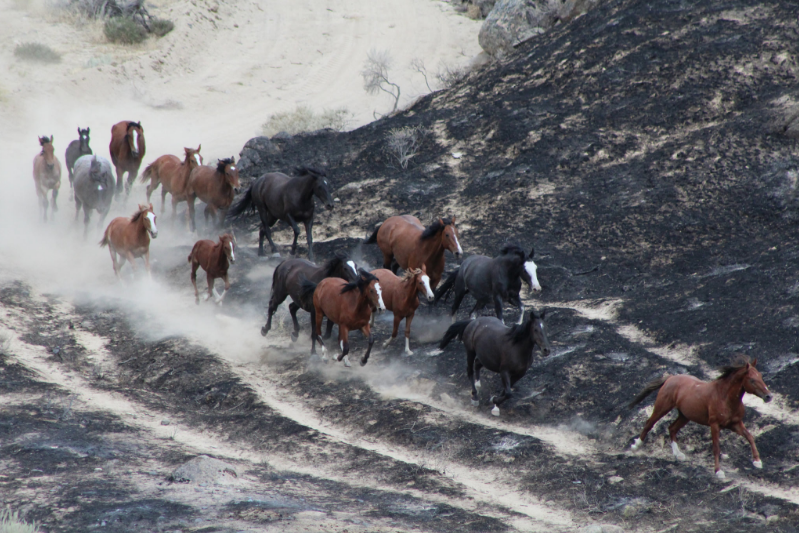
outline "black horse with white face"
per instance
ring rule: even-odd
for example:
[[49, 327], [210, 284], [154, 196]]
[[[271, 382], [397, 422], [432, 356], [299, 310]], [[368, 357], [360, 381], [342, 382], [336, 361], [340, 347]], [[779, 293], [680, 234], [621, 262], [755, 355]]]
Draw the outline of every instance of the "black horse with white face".
[[298, 176], [293, 178], [281, 173], [268, 173], [258, 178], [243, 195], [228, 210], [228, 218], [237, 217], [252, 205], [258, 210], [261, 221], [259, 240], [259, 257], [264, 255], [263, 245], [264, 237], [268, 239], [273, 253], [278, 252], [271, 236], [271, 227], [279, 220], [289, 223], [294, 232], [294, 238], [290, 254], [295, 255], [300, 230], [298, 224], [302, 222], [305, 226], [310, 260], [314, 261], [312, 231], [315, 208], [314, 197], [318, 198], [328, 209], [333, 209], [334, 203], [331, 192], [331, 186], [323, 170], [306, 167], [297, 168]]
[[499, 406], [512, 396], [512, 386], [526, 374], [532, 363], [535, 346], [538, 346], [544, 356], [550, 355], [550, 346], [544, 328], [545, 311], [539, 313], [533, 309], [522, 323], [507, 328], [499, 319], [492, 317], [482, 317], [475, 320], [457, 322], [449, 327], [440, 344], [442, 350], [455, 336], [463, 341], [467, 356], [467, 373], [472, 386], [472, 405], [479, 406], [478, 390], [480, 386], [480, 372], [483, 367], [500, 375], [504, 389], [490, 399], [493, 404], [492, 415], [500, 416]]
[[519, 324], [524, 318], [524, 306], [519, 295], [523, 279], [532, 291], [541, 291], [536, 273], [537, 267], [533, 261], [534, 250], [527, 256], [521, 247], [514, 245], [506, 245], [495, 258], [478, 255], [468, 256], [436, 291], [435, 296], [436, 303], [454, 287], [455, 296], [451, 313], [453, 319], [464, 297], [468, 293], [475, 297], [476, 303], [470, 314], [474, 318], [476, 313], [492, 302], [494, 303], [497, 319], [503, 320], [503, 302], [509, 302], [520, 309]]

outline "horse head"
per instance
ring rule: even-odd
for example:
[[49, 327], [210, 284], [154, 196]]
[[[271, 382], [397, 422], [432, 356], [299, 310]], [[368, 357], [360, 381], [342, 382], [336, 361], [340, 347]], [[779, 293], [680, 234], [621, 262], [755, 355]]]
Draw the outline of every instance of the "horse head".
[[185, 161], [189, 166], [190, 170], [197, 167], [202, 166], [203, 162], [202, 154], [201, 156], [200, 152], [201, 148], [201, 143], [196, 149], [184, 147], [185, 155]]
[[773, 396], [768, 389], [763, 380], [762, 375], [756, 368], [757, 359], [745, 365], [748, 374], [744, 377], [743, 387], [746, 393], [752, 394], [758, 396], [766, 402], [770, 402], [773, 398]]
[[455, 223], [455, 215], [450, 219], [446, 218], [442, 218], [437, 221], [437, 223], [443, 226], [442, 237], [442, 245], [448, 250], [455, 255], [456, 259], [460, 259], [462, 257], [463, 251], [458, 239], [458, 232]]
[[230, 264], [235, 264], [235, 237], [231, 234], [227, 233], [220, 236], [219, 241], [222, 246], [223, 251], [227, 257]]
[[542, 288], [537, 278], [537, 266], [533, 260], [534, 252], [534, 248], [533, 248], [524, 264], [524, 268], [522, 272], [522, 278], [527, 284], [531, 291], [540, 292]]
[[140, 123], [134, 122], [128, 122], [125, 138], [128, 144], [131, 154], [135, 159], [145, 152], [143, 128]]
[[387, 309], [386, 308], [382, 296], [382, 289], [376, 276], [360, 268], [357, 285], [362, 295], [366, 297], [370, 307], [373, 312], [381, 312]]
[[313, 193], [325, 206], [329, 211], [334, 207], [334, 201], [332, 195], [331, 185], [327, 179], [325, 171], [320, 169], [305, 167], [300, 167], [297, 172], [301, 175], [309, 175], [313, 177]]
[[549, 356], [551, 352], [550, 345], [544, 329], [545, 310], [540, 312], [540, 313], [534, 309], [529, 313], [530, 327], [530, 335], [535, 343], [540, 349], [544, 357], [545, 356]]
[[82, 129], [79, 126], [78, 128], [80, 152], [83, 153], [89, 153], [90, 150], [89, 146], [90, 138], [90, 128]]
[[156, 216], [154, 212], [151, 202], [149, 205], [139, 204], [139, 213], [142, 215], [144, 227], [146, 228], [150, 235], [153, 239], [157, 238], [158, 231], [156, 224]]
[[44, 160], [49, 170], [53, 169], [55, 163], [55, 159], [53, 143], [53, 135], [49, 136], [51, 137], [43, 136], [38, 138], [42, 149], [41, 153], [44, 157]]
[[223, 174], [225, 180], [237, 194], [240, 186], [238, 169], [235, 165], [235, 157], [223, 159], [218, 160], [217, 172]]
[[427, 274], [425, 264], [421, 267], [416, 269], [412, 272], [414, 280], [418, 293], [422, 293], [426, 295], [428, 302], [434, 302], [434, 294], [431, 288], [429, 276]]

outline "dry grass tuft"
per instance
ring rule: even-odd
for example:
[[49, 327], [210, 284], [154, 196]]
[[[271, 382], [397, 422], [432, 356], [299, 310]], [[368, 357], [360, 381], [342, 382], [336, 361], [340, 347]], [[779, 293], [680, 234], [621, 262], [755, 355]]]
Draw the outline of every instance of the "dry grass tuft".
[[61, 55], [45, 44], [28, 42], [17, 45], [14, 50], [14, 56], [21, 60], [44, 63], [59, 63], [61, 60]]
[[310, 132], [328, 128], [342, 132], [350, 121], [351, 113], [345, 108], [325, 110], [318, 114], [308, 107], [299, 105], [295, 110], [288, 112], [274, 113], [262, 127], [262, 134], [269, 137], [281, 132], [293, 135], [304, 132]]

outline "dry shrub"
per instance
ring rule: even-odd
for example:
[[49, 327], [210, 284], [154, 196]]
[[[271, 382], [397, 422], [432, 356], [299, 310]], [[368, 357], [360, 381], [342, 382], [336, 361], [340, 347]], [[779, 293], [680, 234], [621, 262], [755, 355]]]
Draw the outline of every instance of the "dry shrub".
[[45, 44], [28, 42], [17, 45], [14, 50], [15, 57], [22, 60], [46, 63], [57, 63], [61, 61], [61, 55]]
[[400, 165], [402, 169], [406, 169], [410, 161], [417, 153], [422, 143], [428, 132], [423, 126], [412, 126], [407, 127], [390, 129], [386, 136], [387, 146], [387, 151]]
[[10, 508], [0, 511], [0, 533], [40, 533], [34, 521], [32, 524], [27, 524], [24, 520], [20, 520], [17, 512], [12, 512]]
[[439, 67], [436, 77], [441, 84], [443, 88], [449, 88], [465, 78], [469, 71], [465, 68], [452, 67], [446, 63], [442, 63]]
[[482, 13], [482, 9], [477, 5], [473, 4], [469, 4], [467, 8], [467, 15], [470, 19], [478, 20], [483, 18]]
[[327, 128], [339, 131], [344, 130], [349, 122], [351, 115], [349, 111], [345, 108], [325, 110], [318, 114], [308, 107], [299, 105], [294, 111], [272, 114], [262, 128], [263, 135], [270, 137], [278, 133], [283, 132], [293, 135], [304, 132], [309, 132]]
[[151, 20], [149, 24], [152, 33], [159, 37], [163, 37], [174, 29], [174, 24], [169, 20], [156, 18]]
[[147, 37], [147, 33], [143, 26], [130, 17], [114, 17], [107, 20], [104, 25], [104, 34], [110, 42], [126, 44], [135, 44], [143, 42]]

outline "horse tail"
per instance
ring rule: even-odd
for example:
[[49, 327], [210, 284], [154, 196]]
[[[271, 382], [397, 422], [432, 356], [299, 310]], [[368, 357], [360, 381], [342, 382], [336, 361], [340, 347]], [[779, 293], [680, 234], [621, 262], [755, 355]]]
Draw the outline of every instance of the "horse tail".
[[303, 276], [301, 280], [301, 292], [300, 296], [303, 301], [307, 301], [307, 297], [308, 298], [312, 296], [318, 284], [313, 282], [309, 280]]
[[439, 349], [444, 349], [449, 343], [453, 338], [458, 337], [458, 340], [462, 340], [463, 334], [467, 326], [473, 321], [468, 320], [466, 321], [462, 321], [456, 322], [449, 327], [439, 345]]
[[154, 165], [156, 163], [152, 163], [146, 167], [144, 171], [141, 175], [139, 180], [143, 183], [147, 181], [147, 180], [151, 178], [153, 172], [155, 172]]
[[377, 224], [374, 231], [371, 235], [371, 236], [364, 240], [364, 244], [373, 244], [377, 242], [377, 235], [379, 231], [382, 226], [382, 223], [378, 223], [380, 224]]
[[110, 226], [110, 224], [106, 229], [104, 233], [103, 237], [99, 243], [99, 245], [101, 248], [106, 246], [110, 244], [109, 234]]
[[644, 399], [655, 391], [660, 389], [669, 377], [670, 377], [667, 373], [661, 377], [657, 379], [652, 381], [628, 404], [628, 408], [632, 408], [636, 405], [643, 401]]
[[436, 290], [434, 296], [434, 301], [433, 305], [436, 305], [440, 299], [446, 295], [452, 288], [459, 273], [459, 269], [457, 269], [451, 273], [443, 284], [440, 285]]
[[252, 186], [250, 186], [242, 196], [230, 206], [226, 215], [226, 219], [230, 220], [242, 214], [249, 207], [253, 205], [252, 198]]

